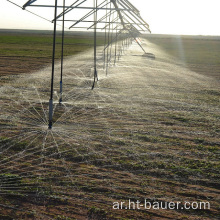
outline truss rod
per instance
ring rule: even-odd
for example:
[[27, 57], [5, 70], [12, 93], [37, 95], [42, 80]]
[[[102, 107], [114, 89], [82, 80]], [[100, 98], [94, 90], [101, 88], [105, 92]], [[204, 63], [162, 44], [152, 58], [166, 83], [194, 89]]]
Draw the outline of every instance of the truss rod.
[[[107, 51], [103, 50], [104, 54], [103, 55], [103, 69], [105, 69], [106, 63], [106, 52]], [[105, 27], [105, 34], [104, 47], [104, 49], [106, 44], [107, 38], [107, 30]], [[106, 23], [108, 19], [107, 16], [108, 13], [106, 9], [106, 14], [105, 19]]]
[[[135, 17], [141, 24], [143, 22], [145, 24], [147, 28], [147, 29], [150, 33], [149, 24], [148, 23], [144, 21], [142, 17], [138, 14], [134, 13], [134, 11], [132, 10], [130, 10], [130, 15], [131, 13], [133, 17]], [[123, 7], [124, 7], [123, 4], [124, 3], [125, 5], [124, 0], [122, 0], [118, 3]], [[143, 21], [141, 22], [139, 21]]]
[[[97, 9], [92, 8], [94, 9], [92, 10], [82, 17], [76, 22], [71, 26], [70, 27], [69, 29], [73, 27], [77, 24], [79, 23], [93, 14]], [[108, 5], [108, 3], [104, 5], [103, 4], [104, 3], [107, 1], [105, 0], [104, 1], [97, 6], [97, 7], [101, 7], [101, 5], [103, 5], [102, 7], [104, 7]]]
[[127, 0], [123, 0], [130, 6], [131, 9], [132, 7], [133, 11], [137, 13], [138, 14], [140, 14], [140, 12], [132, 3]]
[[[100, 9], [99, 7], [95, 10], [107, 10], [105, 9], [109, 10], [113, 10], [124, 11], [133, 11], [130, 9], [119, 8], [117, 9], [103, 8], [101, 7]], [[79, 9], [88, 9], [86, 10], [90, 9], [92, 10], [95, 8], [91, 7], [76, 7], [66, 6], [66, 8]], [[30, 8], [30, 6], [33, 7], [43, 7], [54, 8], [54, 6], [52, 5], [29, 5]], [[57, 6], [57, 8], [62, 8], [62, 6]]]
[[103, 23], [102, 20], [106, 18], [106, 17], [111, 15], [113, 11], [111, 11], [113, 10], [109, 11], [107, 15], [105, 15], [101, 18], [95, 23], [88, 28], [87, 30], [88, 30], [96, 24], [99, 23]]
[[[119, 13], [119, 17], [125, 30], [127, 30], [129, 31], [131, 36], [132, 36], [132, 39], [133, 37], [135, 41], [136, 39], [136, 38], [132, 32], [130, 31], [132, 30], [128, 30], [125, 24], [121, 13], [119, 10], [118, 15]], [[114, 4], [115, 8], [118, 8], [118, 6], [116, 2], [116, 0], [112, 0], [110, 1]], [[139, 42], [137, 41], [138, 44], [144, 52], [145, 54], [146, 52]]]
[[30, 0], [28, 1], [24, 4], [22, 8], [25, 9], [25, 7], [26, 7], [35, 2], [36, 1], [38, 0]]
[[[118, 29], [118, 25], [117, 24], [115, 28], [116, 30], [116, 34], [115, 39], [116, 37], [115, 44], [115, 48], [114, 61], [114, 65], [116, 65], [117, 51], [118, 35], [118, 32], [117, 34]], [[117, 17], [117, 22], [119, 18], [118, 19], [118, 14]]]
[[[92, 87], [92, 89], [94, 89], [96, 80], [96, 78], [98, 82], [97, 66], [97, 29], [96, 31], [97, 23], [97, 11], [99, 10], [95, 10], [94, 17], [94, 24], [95, 22], [94, 31], [94, 79]], [[97, 8], [97, 0], [94, 0], [94, 7]]]
[[60, 91], [59, 104], [63, 103], [62, 102], [63, 86], [63, 63], [64, 47], [64, 33], [65, 15], [64, 11], [65, 9], [65, 0], [63, 0], [63, 15], [62, 30], [62, 41], [61, 56], [61, 69], [60, 84]]
[[[58, 15], [56, 19], [61, 18], [59, 17], [63, 16], [63, 14], [65, 14], [69, 12], [75, 8], [73, 8], [69, 9], [68, 7], [67, 9], [63, 9], [65, 10], [60, 14]], [[78, 0], [74, 2], [71, 6], [72, 7], [81, 0]], [[76, 6], [74, 7], [76, 7], [85, 2], [87, 0], [85, 0], [83, 1]]]
[[[115, 19], [112, 21], [107, 22], [107, 25], [102, 29], [106, 28], [117, 20], [118, 19]], [[121, 23], [120, 22], [120, 24], [121, 24]]]
[[51, 90], [49, 104], [49, 123], [48, 128], [51, 129], [52, 129], [53, 117], [53, 101], [54, 79], [55, 60], [55, 56], [56, 42], [56, 25], [57, 9], [57, 0], [55, 0], [55, 4], [54, 17], [55, 18], [54, 25], [53, 42], [53, 46], [52, 63], [52, 67], [51, 84]]
[[138, 26], [140, 29], [144, 31], [144, 29], [140, 26], [144, 24], [140, 24], [140, 25], [133, 20], [135, 19], [133, 19], [128, 15], [124, 12], [122, 13], [129, 18], [132, 22], [133, 22], [135, 23], [129, 23], [128, 21], [127, 19], [126, 22], [128, 22], [129, 24], [133, 24]]
[[[109, 46], [107, 49], [107, 55], [106, 62], [107, 60], [106, 65], [106, 77], [108, 74], [109, 60]], [[108, 30], [108, 35], [107, 40], [108, 38], [107, 42], [108, 40], [108, 46], [110, 43], [110, 30], [111, 26], [109, 25]], [[111, 13], [109, 17], [108, 16], [109, 20], [109, 23], [111, 22]], [[110, 5], [110, 9], [112, 7], [111, 0], [109, 1]], [[106, 28], [107, 30], [107, 27]]]
[[[111, 42], [110, 55], [109, 63], [111, 63], [112, 55], [112, 51], [113, 41], [113, 37], [114, 25], [114, 21], [113, 23], [112, 21], [111, 34]], [[112, 17], [113, 21], [115, 20], [114, 15], [116, 14], [114, 13], [113, 12]], [[117, 17], [116, 15], [116, 19], [117, 21]]]
[[[95, 22], [92, 20], [88, 20], [84, 21], [80, 21], [83, 23], [93, 23]], [[125, 25], [129, 25], [130, 24], [135, 25], [139, 25], [137, 24], [141, 25], [143, 24], [137, 23], [132, 23], [128, 22], [126, 23], [125, 24]], [[99, 22], [96, 23], [98, 24], [109, 24], [109, 22], [101, 21]], [[79, 20], [69, 20], [65, 19], [65, 21], [70, 22], [76, 22]], [[114, 24], [121, 24], [121, 22], [114, 22]], [[61, 21], [61, 22], [64, 20], [58, 20], [56, 21]], [[91, 27], [94, 26], [94, 24], [91, 26]], [[89, 28], [86, 29], [90, 29], [90, 26]]]
[[106, 50], [114, 41], [115, 43], [115, 39], [118, 39], [119, 36], [123, 34], [122, 31], [124, 29], [121, 30], [118, 32], [113, 40], [106, 45], [108, 46], [105, 46], [104, 50]]

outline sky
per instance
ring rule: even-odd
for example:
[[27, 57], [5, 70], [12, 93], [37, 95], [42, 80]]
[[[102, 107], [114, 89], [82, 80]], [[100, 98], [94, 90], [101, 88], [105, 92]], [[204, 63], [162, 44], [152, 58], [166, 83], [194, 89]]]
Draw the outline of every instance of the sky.
[[[193, 35], [216, 35], [220, 36], [220, 0], [131, 0], [129, 1], [140, 10], [141, 15], [148, 23], [153, 34], [170, 34]], [[17, 29], [38, 29], [53, 30], [53, 24], [37, 17], [11, 4], [6, 0], [1, 0], [0, 15], [0, 28]], [[31, 8], [29, 7], [28, 9], [41, 15], [52, 21], [53, 16], [53, 9]], [[28, 0], [11, 0], [21, 5]], [[55, 0], [47, 0], [53, 3]], [[37, 0], [41, 3], [42, 3], [42, 0]]]

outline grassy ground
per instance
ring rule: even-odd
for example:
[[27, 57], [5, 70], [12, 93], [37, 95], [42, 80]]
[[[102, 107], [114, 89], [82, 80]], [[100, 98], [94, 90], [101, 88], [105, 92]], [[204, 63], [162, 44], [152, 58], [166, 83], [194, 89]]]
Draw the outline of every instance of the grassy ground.
[[[219, 213], [219, 153], [220, 149], [219, 136], [219, 89], [215, 84], [209, 85], [213, 77], [218, 78], [220, 64], [216, 58], [219, 41], [198, 41], [194, 39], [183, 40], [184, 58], [177, 49], [177, 42], [170, 39], [153, 38], [149, 41], [155, 43], [178, 60], [178, 64], [196, 65], [198, 74], [211, 76], [210, 80], [204, 77], [204, 84], [194, 78], [203, 79], [176, 67], [168, 71], [165, 61], [156, 56], [158, 66], [150, 61], [146, 60], [146, 71], [142, 69], [143, 62], [132, 69], [132, 75], [129, 74], [130, 69], [129, 65], [134, 65], [133, 60], [139, 59], [133, 56], [130, 62], [122, 59], [119, 63], [126, 69], [115, 69], [110, 77], [100, 82], [102, 89], [98, 93], [85, 90], [74, 90], [75, 87], [84, 88], [84, 78], [76, 70], [71, 69], [70, 80], [66, 81], [69, 94], [66, 98], [66, 109], [56, 105], [54, 120], [61, 118], [57, 125], [62, 127], [61, 131], [57, 130], [56, 142], [62, 153], [62, 158], [58, 152], [51, 133], [47, 133], [47, 143], [43, 145], [44, 150], [42, 153], [42, 143], [46, 130], [36, 130], [26, 124], [38, 124], [36, 113], [42, 111], [41, 103], [37, 101], [32, 104], [31, 100], [37, 97], [33, 88], [25, 89], [22, 81], [8, 81], [6, 86], [13, 86], [2, 92], [2, 103], [1, 126], [11, 131], [1, 136], [2, 150], [7, 149], [0, 157], [2, 173], [0, 177], [3, 193], [0, 197], [0, 218], [5, 219], [90, 219], [98, 220], [131, 219], [218, 219]], [[131, 199], [136, 200], [145, 198], [152, 202], [157, 201], [164, 203], [170, 201], [209, 201], [211, 205], [211, 210], [125, 210], [112, 210], [113, 201], [127, 201]], [[45, 46], [52, 40], [44, 36], [33, 36], [35, 44], [28, 42], [29, 53], [42, 41]], [[8, 48], [12, 47], [15, 53], [19, 53], [16, 47], [24, 48], [25, 41], [13, 45], [4, 43], [3, 47]], [[210, 64], [216, 66], [211, 75], [209, 71], [204, 71], [204, 67]], [[85, 43], [87, 48], [91, 45], [92, 39], [78, 39]], [[43, 93], [46, 89], [46, 84], [34, 85]], [[20, 103], [15, 101], [22, 99], [23, 95], [28, 98], [29, 102]], [[70, 38], [68, 43], [78, 45], [79, 41]], [[92, 108], [94, 102], [99, 102], [100, 109]], [[199, 51], [206, 51], [210, 56], [200, 55]], [[50, 56], [51, 51], [47, 53], [47, 48], [43, 53], [45, 57]], [[40, 136], [34, 136], [29, 130], [32, 130]], [[42, 107], [46, 109], [48, 104], [44, 102]], [[23, 94], [19, 94], [21, 88], [25, 90]], [[23, 51], [27, 58], [32, 56]], [[68, 104], [74, 100], [75, 106]], [[14, 122], [13, 114], [18, 115]], [[8, 59], [11, 51], [6, 52]], [[83, 103], [90, 104], [88, 109]], [[79, 44], [76, 50], [82, 50]], [[209, 46], [213, 44], [212, 50], [212, 54]], [[11, 42], [17, 41], [15, 36]], [[189, 83], [184, 83], [185, 77]], [[31, 39], [28, 35], [26, 41]], [[163, 63], [164, 69], [160, 68]], [[205, 62], [204, 66], [200, 65]]]
[[[41, 34], [35, 33], [12, 33], [5, 31], [0, 31], [0, 76], [10, 74], [14, 74], [27, 73], [33, 70], [37, 70], [50, 64], [52, 59], [52, 50], [53, 40], [52, 33]], [[65, 38], [64, 56], [73, 55], [93, 47], [93, 37], [73, 35], [67, 34]], [[56, 59], [59, 59], [61, 56], [61, 34], [58, 34], [57, 38], [56, 55]], [[103, 39], [99, 37], [97, 44], [99, 45], [103, 44]]]
[[209, 76], [216, 77], [219, 81], [220, 77], [219, 71], [220, 61], [219, 57], [220, 51], [220, 39], [217, 37], [209, 37], [205, 38], [201, 37], [179, 36], [174, 36], [169, 36], [151, 37], [146, 37], [149, 41], [161, 47], [166, 52], [182, 62], [182, 63], [188, 67], [192, 70], [204, 75]]

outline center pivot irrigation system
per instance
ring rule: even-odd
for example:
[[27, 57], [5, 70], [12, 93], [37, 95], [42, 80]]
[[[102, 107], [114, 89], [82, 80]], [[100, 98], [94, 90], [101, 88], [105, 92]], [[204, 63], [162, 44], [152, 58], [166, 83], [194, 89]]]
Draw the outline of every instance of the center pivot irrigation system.
[[[49, 107], [49, 123], [48, 128], [51, 129], [53, 122], [53, 104], [54, 82], [55, 58], [57, 22], [61, 22], [62, 30], [62, 40], [61, 63], [60, 86], [60, 92], [59, 103], [62, 103], [63, 83], [63, 61], [65, 28], [67, 23], [71, 23], [68, 29], [78, 29], [83, 28], [94, 31], [94, 78], [92, 86], [93, 90], [98, 79], [97, 64], [97, 30], [104, 32], [105, 40], [104, 39], [103, 60], [103, 67], [106, 71], [106, 75], [111, 62], [115, 64], [122, 54], [125, 48], [131, 44], [134, 39], [143, 51], [145, 56], [151, 55], [146, 52], [137, 38], [142, 32], [150, 32], [149, 26], [140, 15], [140, 11], [131, 3], [127, 0], [59, 0], [50, 0], [44, 1], [40, 0], [30, 0], [22, 5], [12, 2], [14, 1], [6, 0], [9, 2], [37, 16], [54, 23], [53, 38], [53, 49], [52, 64], [51, 85]], [[29, 10], [29, 8], [54, 8], [54, 18], [51, 20], [47, 19], [40, 15]], [[84, 26], [77, 26], [80, 24]], [[44, 4], [40, 4], [41, 1]]]

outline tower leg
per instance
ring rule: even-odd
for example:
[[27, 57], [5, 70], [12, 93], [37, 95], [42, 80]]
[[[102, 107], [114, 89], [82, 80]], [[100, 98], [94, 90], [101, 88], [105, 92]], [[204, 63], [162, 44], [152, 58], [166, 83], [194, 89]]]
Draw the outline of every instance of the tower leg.
[[49, 120], [48, 129], [52, 129], [53, 110], [53, 95], [54, 87], [53, 89], [54, 85], [54, 77], [55, 61], [55, 57], [56, 41], [56, 24], [57, 18], [56, 20], [57, 14], [57, 4], [58, 0], [55, 0], [55, 5], [54, 20], [54, 24], [53, 41], [53, 47], [52, 62], [52, 66], [51, 83], [50, 99], [49, 102]]
[[53, 99], [50, 99], [49, 102], [49, 123], [48, 128], [51, 129], [52, 129], [52, 125], [53, 111]]
[[62, 90], [63, 92], [62, 87], [62, 81], [60, 81], [60, 92], [59, 96], [60, 94], [59, 99], [59, 104], [63, 103], [62, 102]]

